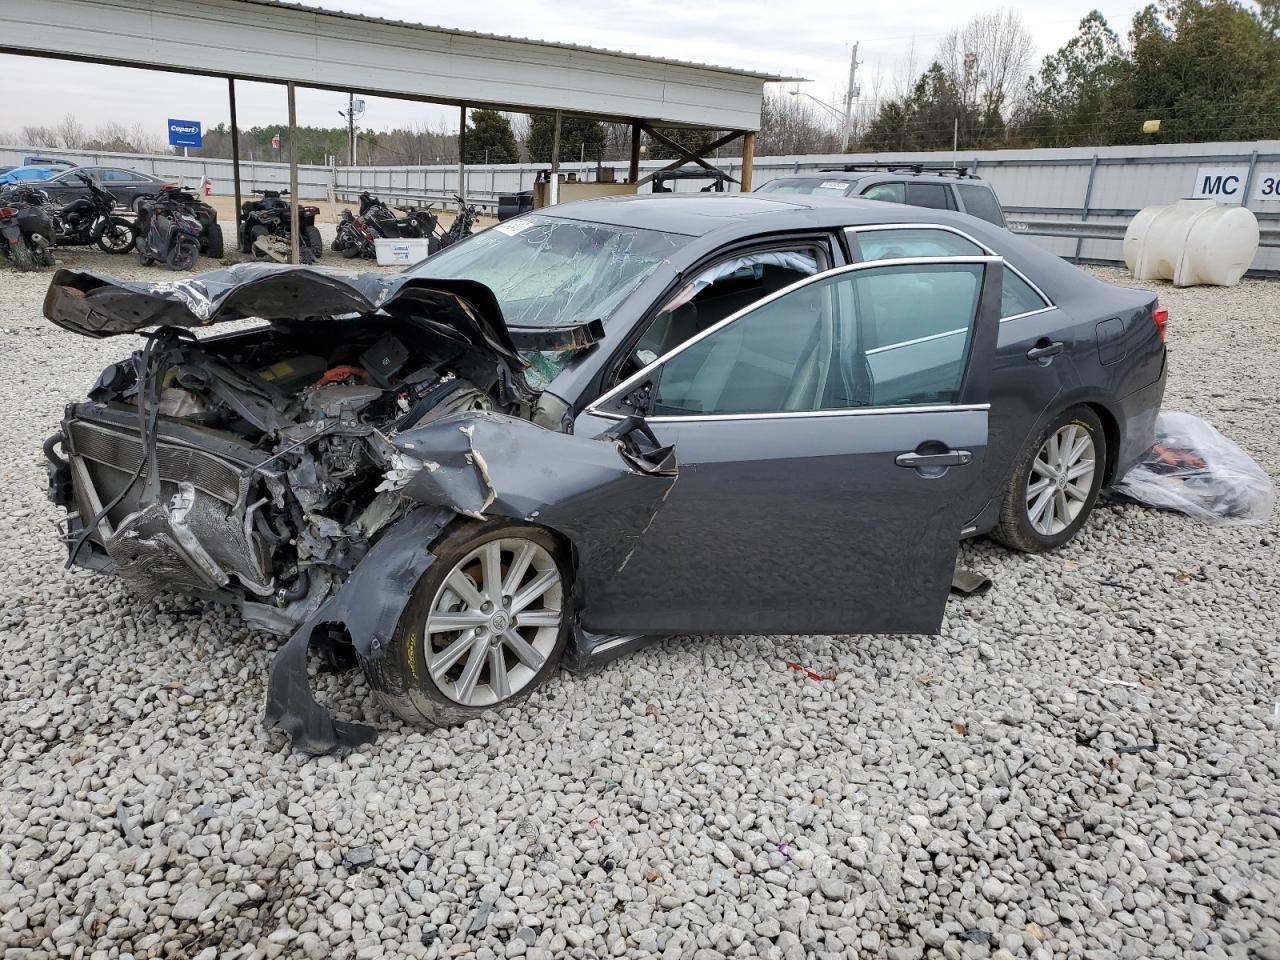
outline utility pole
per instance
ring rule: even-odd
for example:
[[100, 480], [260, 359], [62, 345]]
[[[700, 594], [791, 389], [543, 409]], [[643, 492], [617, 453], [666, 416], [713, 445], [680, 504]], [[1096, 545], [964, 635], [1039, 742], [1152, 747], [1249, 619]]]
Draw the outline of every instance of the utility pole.
[[860, 63], [857, 58], [859, 42], [855, 42], [852, 47], [848, 85], [846, 93], [844, 108], [844, 122], [841, 140], [841, 152], [847, 152], [851, 136], [854, 102], [860, 95], [860, 91], [856, 84], [856, 71]]
[[356, 120], [363, 115], [365, 108], [365, 102], [363, 98], [356, 98], [352, 92], [349, 96], [349, 106], [347, 111], [338, 111], [339, 115], [344, 117], [348, 120], [349, 143], [349, 166], [356, 167], [358, 158], [356, 132]]

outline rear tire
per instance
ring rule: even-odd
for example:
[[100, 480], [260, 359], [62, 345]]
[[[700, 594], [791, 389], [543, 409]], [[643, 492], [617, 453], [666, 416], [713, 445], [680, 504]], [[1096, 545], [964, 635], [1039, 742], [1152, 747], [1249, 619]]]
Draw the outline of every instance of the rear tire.
[[206, 255], [212, 259], [222, 260], [225, 254], [223, 234], [221, 224], [212, 223], [206, 228], [207, 232]]
[[137, 238], [137, 228], [134, 223], [123, 218], [117, 217], [111, 217], [105, 223], [102, 231], [95, 240], [101, 250], [109, 254], [121, 255], [129, 252], [135, 245]]
[[9, 254], [16, 270], [23, 272], [29, 272], [35, 269], [35, 260], [25, 238], [7, 246]]
[[[1078, 405], [1065, 411], [1049, 423], [1023, 450], [1005, 492], [998, 525], [991, 533], [992, 537], [1006, 546], [1023, 552], [1038, 553], [1054, 549], [1071, 540], [1085, 524], [1097, 500], [1105, 471], [1107, 454], [1105, 432], [1097, 414], [1088, 406]], [[1058, 481], [1065, 472], [1067, 480]]]
[[303, 240], [311, 249], [316, 260], [321, 258], [323, 250], [323, 241], [319, 229], [313, 225], [303, 229]]
[[361, 662], [379, 701], [407, 721], [439, 727], [457, 725], [489, 711], [517, 704], [555, 673], [570, 636], [572, 582], [569, 566], [554, 536], [543, 528], [505, 518], [478, 522], [465, 521], [456, 525], [432, 547], [436, 559], [415, 587], [384, 656], [375, 663]]

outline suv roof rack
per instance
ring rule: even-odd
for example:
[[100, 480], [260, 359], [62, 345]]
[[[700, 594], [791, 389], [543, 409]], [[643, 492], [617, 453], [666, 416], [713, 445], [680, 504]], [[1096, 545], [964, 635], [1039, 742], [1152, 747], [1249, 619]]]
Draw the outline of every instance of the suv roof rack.
[[850, 172], [865, 171], [896, 172], [918, 174], [930, 173], [943, 176], [950, 175], [958, 178], [981, 179], [975, 174], [970, 173], [968, 166], [956, 166], [945, 164], [898, 162], [871, 162], [850, 164], [834, 167], [822, 167], [819, 172]]

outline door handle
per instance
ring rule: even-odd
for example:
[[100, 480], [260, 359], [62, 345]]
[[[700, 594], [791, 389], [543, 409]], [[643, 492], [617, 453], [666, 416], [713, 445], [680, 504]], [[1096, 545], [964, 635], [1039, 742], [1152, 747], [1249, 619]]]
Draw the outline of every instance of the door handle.
[[1036, 345], [1028, 351], [1026, 355], [1029, 360], [1038, 361], [1047, 360], [1061, 353], [1065, 344], [1061, 341], [1049, 341], [1043, 337]]
[[896, 456], [895, 463], [901, 467], [918, 469], [923, 468], [957, 466], [969, 464], [972, 460], [972, 452], [965, 450], [951, 450], [941, 453], [924, 454], [913, 452], [903, 453]]

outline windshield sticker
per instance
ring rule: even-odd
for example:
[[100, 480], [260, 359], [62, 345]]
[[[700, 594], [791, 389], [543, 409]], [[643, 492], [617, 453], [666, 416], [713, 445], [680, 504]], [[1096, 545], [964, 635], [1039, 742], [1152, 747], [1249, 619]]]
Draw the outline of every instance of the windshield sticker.
[[496, 224], [492, 229], [509, 236], [514, 236], [533, 225], [533, 221], [522, 218], [517, 218]]
[[847, 189], [849, 183], [842, 181], [825, 181], [820, 184], [819, 189], [837, 189], [842, 190]]

